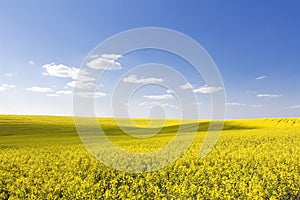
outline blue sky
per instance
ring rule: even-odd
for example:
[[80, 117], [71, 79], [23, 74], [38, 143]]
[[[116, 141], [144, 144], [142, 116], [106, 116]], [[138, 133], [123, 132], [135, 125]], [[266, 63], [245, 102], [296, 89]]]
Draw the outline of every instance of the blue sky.
[[[85, 58], [100, 42], [113, 35], [132, 28], [149, 27], [162, 27], [172, 29], [184, 33], [198, 42], [206, 49], [218, 67], [223, 79], [227, 98], [226, 111], [226, 118], [281, 117], [300, 117], [300, 82], [299, 78], [300, 68], [300, 1], [186, 1], [55, 1], [15, 1], [11, 1], [1, 1], [0, 16], [0, 113], [21, 114], [58, 115], [72, 115], [72, 96], [69, 91], [73, 90], [72, 83], [74, 74]], [[156, 62], [168, 64], [189, 77], [194, 89], [202, 88], [205, 84], [201, 78], [188, 76], [193, 73], [187, 63], [167, 53], [154, 51], [145, 51], [122, 57], [117, 61], [123, 66], [130, 66], [150, 62]], [[162, 105], [169, 111], [168, 117], [176, 117], [178, 112], [176, 102], [154, 99], [137, 98], [132, 101], [133, 107], [131, 111], [135, 117], [147, 117], [149, 106]], [[111, 74], [103, 85], [99, 85], [99, 98], [97, 98], [97, 113], [101, 116], [109, 116], [108, 102], [102, 94], [110, 96], [111, 89], [108, 82], [119, 76]], [[209, 94], [197, 94], [202, 119], [209, 117]], [[161, 88], [154, 89], [150, 87], [142, 92], [135, 94], [140, 96], [163, 95]], [[53, 73], [53, 66], [70, 70], [67, 75]]]

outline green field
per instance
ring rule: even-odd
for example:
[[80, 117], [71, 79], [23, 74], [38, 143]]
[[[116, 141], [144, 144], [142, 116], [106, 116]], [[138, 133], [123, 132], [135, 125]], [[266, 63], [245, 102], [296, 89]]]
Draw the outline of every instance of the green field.
[[[196, 138], [186, 153], [174, 163], [160, 170], [146, 173], [131, 173], [121, 172], [107, 167], [92, 156], [81, 142], [76, 130], [73, 117], [20, 116], [0, 115], [0, 199], [109, 199], [254, 199], [300, 199], [300, 119], [262, 119], [234, 120], [226, 121], [221, 136], [212, 152], [201, 160], [198, 155], [210, 121], [200, 121]], [[153, 138], [138, 139], [124, 134], [113, 121], [107, 118], [98, 120], [101, 126], [114, 143], [125, 150], [143, 153], [157, 150], [170, 142], [178, 129], [180, 120], [167, 120], [160, 132]], [[150, 122], [146, 119], [134, 119], [141, 126], [135, 130], [140, 134], [147, 133], [146, 125]], [[189, 130], [190, 125], [186, 124], [185, 130]], [[159, 128], [154, 125], [151, 129]]]

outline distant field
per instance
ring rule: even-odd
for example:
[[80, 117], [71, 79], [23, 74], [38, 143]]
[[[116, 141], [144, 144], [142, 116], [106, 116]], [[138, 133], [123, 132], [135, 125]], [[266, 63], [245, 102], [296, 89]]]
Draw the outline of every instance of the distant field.
[[[127, 199], [228, 199], [300, 199], [300, 119], [265, 119], [231, 120], [225, 122], [224, 129], [216, 146], [210, 154], [202, 159], [198, 158], [199, 151], [209, 125], [209, 121], [200, 121], [196, 138], [186, 153], [173, 164], [158, 171], [139, 174], [121, 172], [107, 167], [95, 159], [86, 149], [79, 138], [72, 117], [53, 117], [0, 115], [0, 199], [59, 199], [114, 199], [118, 198]], [[143, 153], [157, 150], [169, 143], [174, 137], [179, 127], [180, 120], [167, 120], [160, 132], [153, 138], [138, 139], [127, 135], [117, 126], [112, 118], [98, 119], [101, 126], [110, 139], [121, 148], [129, 151]], [[151, 129], [159, 129], [160, 121], [154, 122], [150, 128], [145, 128], [150, 121], [146, 119], [134, 119], [140, 127], [135, 130], [137, 134], [145, 134]], [[184, 129], [187, 133], [195, 123], [184, 124]]]

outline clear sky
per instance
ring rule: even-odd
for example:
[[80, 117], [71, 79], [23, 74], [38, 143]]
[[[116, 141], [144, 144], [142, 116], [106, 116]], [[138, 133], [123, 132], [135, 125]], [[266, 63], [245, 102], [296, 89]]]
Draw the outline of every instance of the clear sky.
[[[255, 0], [247, 1], [167, 1], [117, 1], [113, 0], [101, 1], [33, 0], [21, 1], [9, 0], [0, 2], [0, 113], [7, 114], [72, 115], [72, 91], [77, 70], [85, 58], [100, 42], [114, 34], [133, 28], [148, 27], [162, 27], [172, 29], [183, 33], [193, 38], [203, 46], [214, 60], [223, 78], [227, 99], [226, 107], [227, 113], [225, 118], [282, 117], [300, 117], [300, 1], [295, 0], [287, 1], [272, 0], [262, 1]], [[142, 98], [133, 99], [129, 104], [133, 106], [130, 112], [136, 117], [145, 117], [150, 106], [161, 105], [169, 112], [168, 117], [177, 117], [178, 107], [162, 88], [153, 89], [150, 85], [146, 90], [135, 93]], [[192, 74], [187, 64], [175, 57], [166, 53], [149, 50], [122, 57], [117, 61], [122, 67], [150, 62], [157, 62], [167, 64], [184, 74]], [[111, 95], [110, 82], [114, 79], [108, 78], [103, 85], [99, 85], [97, 113], [101, 116], [110, 116], [108, 105], [105, 99]], [[210, 116], [206, 108], [209, 103], [208, 94], [197, 93], [202, 118]], [[138, 82], [148, 78], [155, 78], [157, 82], [165, 77], [143, 77], [133, 74], [127, 76], [127, 82]], [[203, 89], [205, 83], [196, 77], [190, 77], [189, 81], [192, 85], [192, 90]]]

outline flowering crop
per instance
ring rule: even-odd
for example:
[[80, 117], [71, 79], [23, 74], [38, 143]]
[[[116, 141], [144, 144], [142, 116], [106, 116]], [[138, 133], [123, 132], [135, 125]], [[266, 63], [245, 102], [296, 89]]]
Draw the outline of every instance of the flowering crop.
[[[200, 122], [199, 130], [194, 141], [187, 152], [174, 163], [160, 170], [146, 173], [126, 173], [109, 168], [97, 160], [85, 149], [78, 136], [71, 117], [8, 116], [2, 115], [0, 119], [0, 199], [141, 199], [280, 199], [300, 199], [300, 119], [262, 119], [227, 121], [225, 123], [224, 130], [216, 146], [210, 154], [202, 159], [198, 157], [199, 151], [209, 122]], [[139, 139], [129, 138], [123, 134], [117, 134], [118, 130], [112, 119], [99, 119], [100, 123], [104, 130], [108, 131], [109, 137], [119, 147], [129, 151], [138, 152], [147, 152], [157, 150], [171, 141], [176, 130], [177, 120], [168, 120], [163, 130], [153, 138]], [[143, 126], [148, 123], [143, 119], [135, 119]]]

